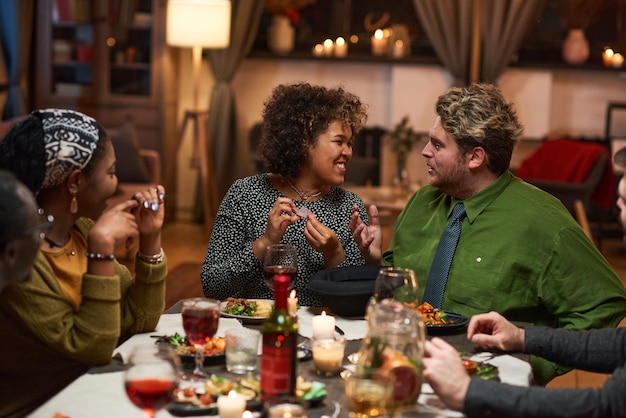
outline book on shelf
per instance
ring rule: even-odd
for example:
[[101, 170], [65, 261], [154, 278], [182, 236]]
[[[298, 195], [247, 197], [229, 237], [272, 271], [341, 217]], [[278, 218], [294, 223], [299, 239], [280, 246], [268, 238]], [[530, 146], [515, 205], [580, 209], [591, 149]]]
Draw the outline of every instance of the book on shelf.
[[54, 22], [69, 22], [88, 23], [91, 19], [91, 1], [85, 0], [54, 0], [52, 4], [52, 17]]

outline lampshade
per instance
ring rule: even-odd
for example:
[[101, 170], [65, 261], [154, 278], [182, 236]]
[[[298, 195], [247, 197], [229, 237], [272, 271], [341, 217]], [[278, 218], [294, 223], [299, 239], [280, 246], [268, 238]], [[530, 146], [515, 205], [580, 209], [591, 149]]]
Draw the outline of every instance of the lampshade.
[[230, 0], [169, 0], [168, 5], [166, 31], [166, 38], [169, 45], [181, 47], [224, 48], [229, 45], [230, 34], [231, 6]]

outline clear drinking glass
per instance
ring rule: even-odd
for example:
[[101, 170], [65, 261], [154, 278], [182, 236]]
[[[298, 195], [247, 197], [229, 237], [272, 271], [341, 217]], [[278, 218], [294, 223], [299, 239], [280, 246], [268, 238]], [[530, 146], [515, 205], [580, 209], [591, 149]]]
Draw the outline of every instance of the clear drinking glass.
[[188, 341], [195, 346], [195, 367], [193, 373], [193, 377], [197, 380], [209, 378], [203, 369], [204, 359], [204, 345], [214, 336], [217, 331], [219, 322], [221, 304], [219, 300], [204, 298], [191, 298], [182, 300], [182, 315], [183, 325]]
[[264, 267], [263, 265], [264, 279], [266, 284], [270, 289], [274, 290], [274, 286], [273, 279], [276, 274], [284, 274], [290, 276], [290, 287], [292, 287], [295, 282], [297, 274], [297, 249], [294, 245], [286, 244], [272, 244], [267, 247], [264, 259]]
[[415, 309], [419, 304], [419, 297], [418, 286], [414, 271], [408, 268], [392, 267], [382, 267], [379, 272], [376, 279], [374, 289], [374, 298], [377, 303], [385, 299], [392, 299], [397, 301], [409, 308]]
[[393, 395], [394, 381], [392, 377], [375, 373], [363, 372], [356, 372], [349, 375], [345, 382], [345, 392], [350, 418], [388, 417], [392, 415], [393, 403]]
[[142, 410], [147, 418], [153, 418], [155, 413], [173, 400], [173, 391], [178, 386], [179, 371], [175, 353], [169, 346], [153, 344], [143, 344], [136, 347], [131, 354], [124, 376], [125, 388], [130, 401]]

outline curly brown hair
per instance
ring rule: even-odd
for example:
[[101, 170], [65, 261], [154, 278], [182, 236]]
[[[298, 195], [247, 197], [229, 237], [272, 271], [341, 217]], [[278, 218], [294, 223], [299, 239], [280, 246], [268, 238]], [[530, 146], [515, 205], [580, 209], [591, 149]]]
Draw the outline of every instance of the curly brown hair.
[[452, 136], [463, 154], [478, 146], [483, 148], [488, 156], [487, 167], [494, 173], [501, 174], [509, 168], [513, 150], [523, 131], [523, 126], [519, 121], [512, 104], [506, 102], [499, 89], [494, 85], [483, 83], [475, 83], [468, 87], [453, 87], [437, 99], [436, 112], [440, 116], [442, 125], [445, 131]]
[[340, 87], [331, 89], [306, 83], [276, 86], [266, 103], [263, 112], [263, 130], [259, 150], [265, 160], [268, 171], [279, 175], [296, 177], [307, 160], [309, 146], [316, 144], [319, 135], [326, 131], [333, 121], [339, 121], [350, 127], [354, 139], [367, 121], [366, 106], [362, 104], [359, 98]]

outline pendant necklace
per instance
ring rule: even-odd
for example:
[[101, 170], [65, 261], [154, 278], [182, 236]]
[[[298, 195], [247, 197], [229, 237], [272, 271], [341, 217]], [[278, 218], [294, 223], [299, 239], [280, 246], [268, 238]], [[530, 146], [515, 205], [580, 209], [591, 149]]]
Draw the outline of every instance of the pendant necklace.
[[288, 184], [290, 188], [298, 194], [301, 200], [306, 201], [311, 198], [319, 197], [322, 193], [322, 191], [310, 194], [308, 193], [299, 191], [286, 177], [282, 177], [284, 181]]
[[[48, 237], [44, 235], [43, 240], [48, 243], [51, 248], [62, 248], [66, 246], [68, 244], [62, 245], [54, 241]], [[65, 253], [69, 256], [73, 256], [77, 253], [73, 250], [69, 251]], [[71, 241], [71, 236], [70, 239]], [[69, 239], [68, 242], [69, 244]]]

